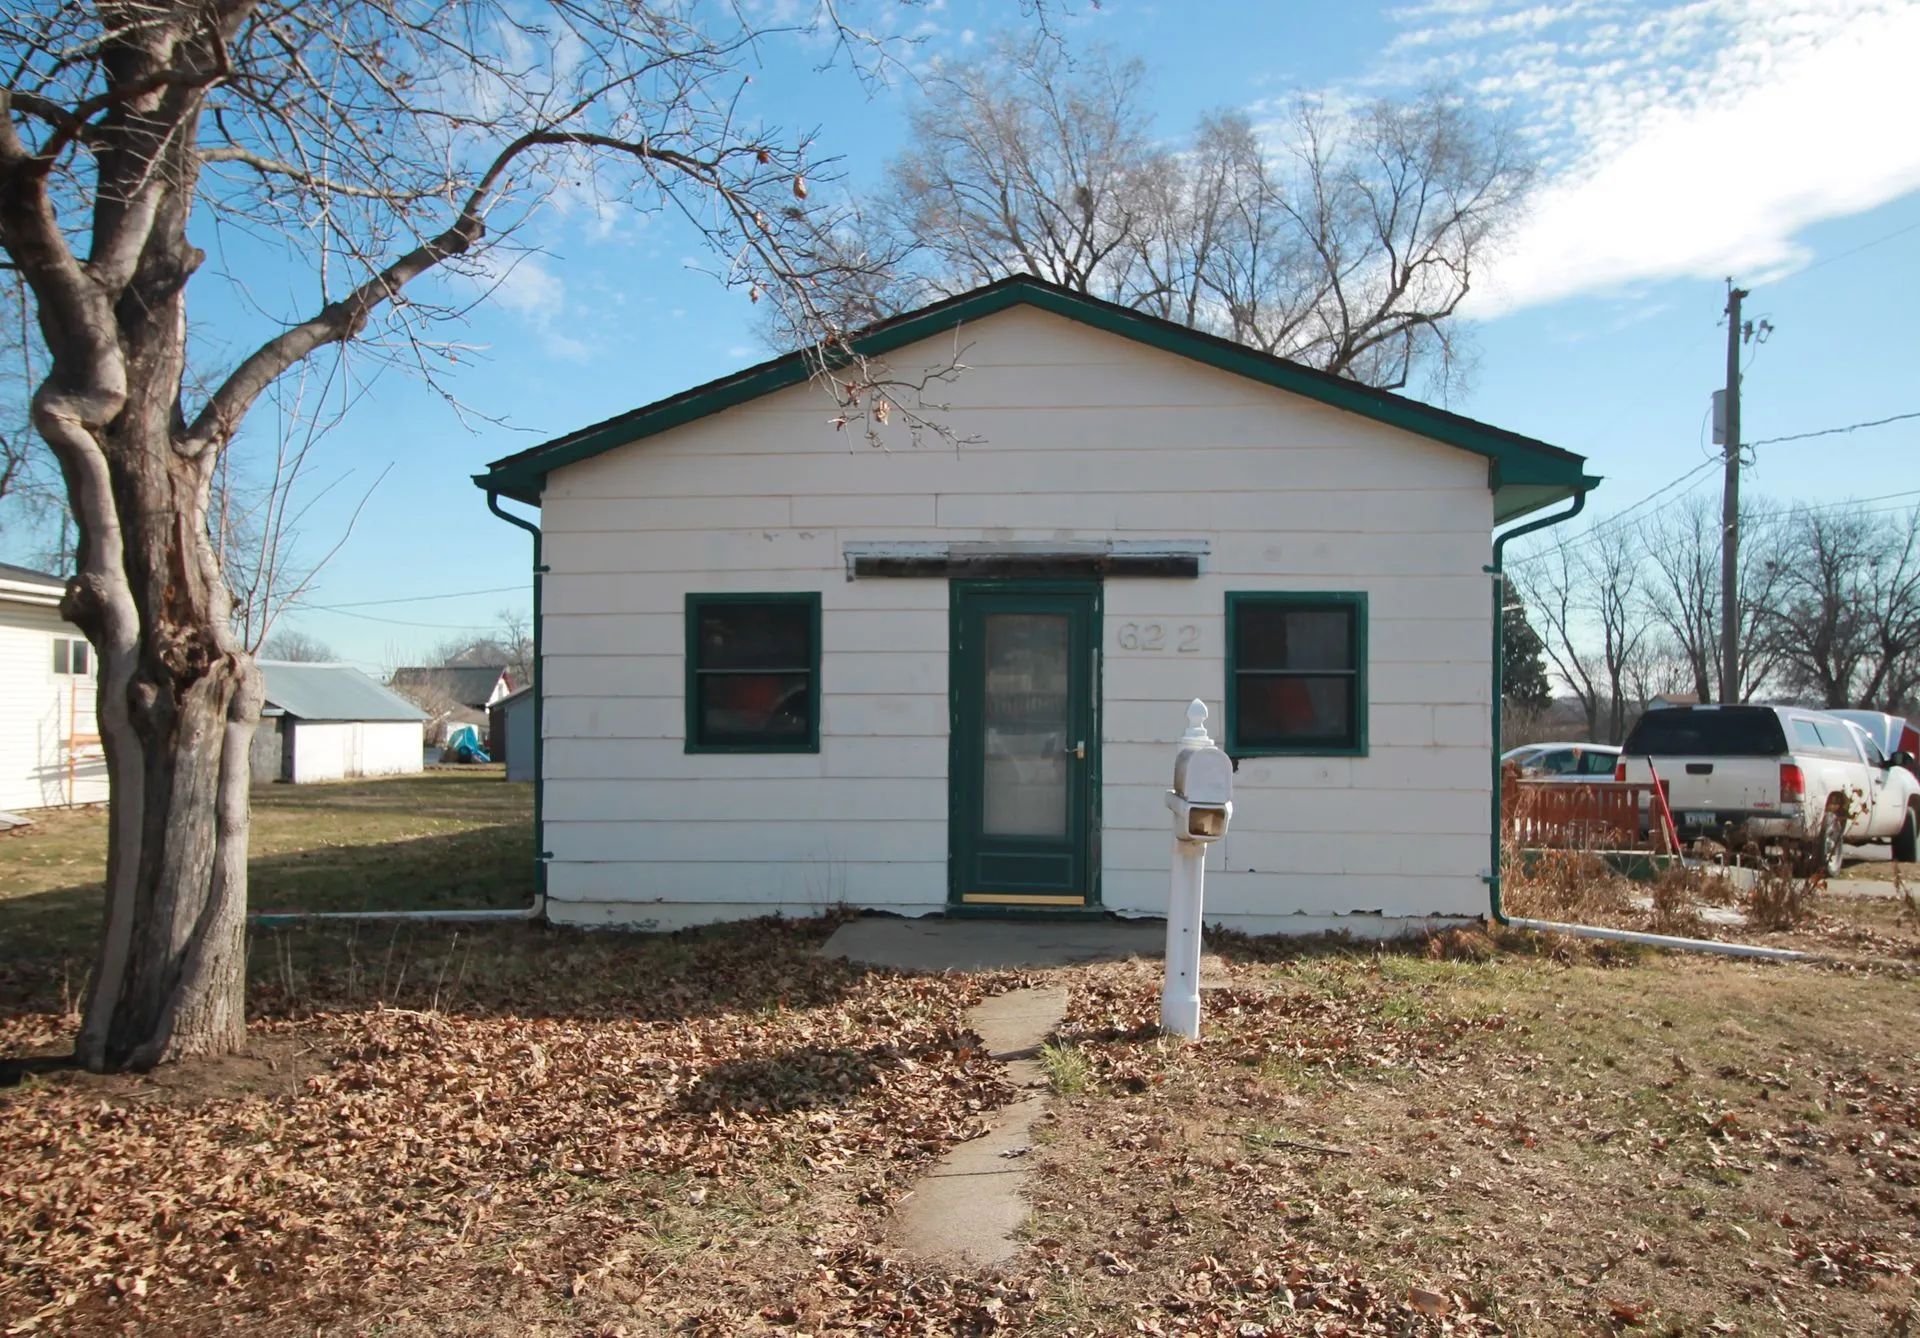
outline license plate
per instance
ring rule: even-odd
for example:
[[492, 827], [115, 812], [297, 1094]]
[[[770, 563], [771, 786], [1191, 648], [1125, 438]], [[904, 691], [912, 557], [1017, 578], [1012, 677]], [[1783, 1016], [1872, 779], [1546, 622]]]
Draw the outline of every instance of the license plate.
[[1716, 825], [1717, 821], [1717, 815], [1710, 811], [1690, 811], [1683, 814], [1683, 825], [1698, 827], [1704, 827]]

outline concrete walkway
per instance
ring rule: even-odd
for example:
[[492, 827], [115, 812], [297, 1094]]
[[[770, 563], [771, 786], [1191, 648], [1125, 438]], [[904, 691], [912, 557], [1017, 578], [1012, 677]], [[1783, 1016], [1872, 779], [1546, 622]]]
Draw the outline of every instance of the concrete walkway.
[[823, 956], [845, 958], [863, 964], [902, 970], [927, 971], [1044, 968], [1163, 955], [1166, 929], [1163, 921], [1086, 920], [1082, 921], [1021, 921], [871, 918], [856, 919], [841, 926], [820, 949]]
[[889, 1229], [895, 1249], [914, 1260], [954, 1268], [988, 1268], [1004, 1262], [1019, 1252], [1018, 1232], [1030, 1212], [1024, 1190], [1029, 1174], [1032, 1127], [1046, 1109], [1046, 1073], [1037, 1057], [1040, 1045], [1064, 1017], [1068, 994], [1063, 987], [1021, 989], [987, 999], [968, 1012], [968, 1024], [983, 1037], [989, 1055], [1006, 1064], [1008, 1080], [1024, 1094], [999, 1111], [987, 1135], [952, 1147], [900, 1205]]

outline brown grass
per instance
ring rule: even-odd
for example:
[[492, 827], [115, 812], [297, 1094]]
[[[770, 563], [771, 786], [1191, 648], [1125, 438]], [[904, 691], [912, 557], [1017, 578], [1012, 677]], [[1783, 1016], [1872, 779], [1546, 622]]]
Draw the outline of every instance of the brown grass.
[[[256, 934], [250, 963], [251, 1054], [149, 1076], [103, 1078], [40, 1068], [0, 1099], [0, 1330], [282, 1334], [1242, 1333], [1905, 1332], [1919, 1316], [1920, 1088], [1911, 1062], [1920, 983], [1899, 974], [1758, 966], [1529, 935], [1461, 930], [1389, 949], [1218, 936], [1198, 1046], [1157, 1036], [1158, 970], [1148, 962], [1063, 969], [1070, 1013], [1048, 1046], [1052, 1106], [1034, 1153], [1027, 1250], [1002, 1272], [913, 1267], [887, 1253], [889, 1214], [941, 1150], [979, 1130], [1010, 1091], [962, 1021], [967, 1005], [1031, 977], [874, 973], [814, 954], [827, 925], [766, 923], [680, 936], [578, 934], [532, 925], [313, 927]], [[0, 981], [0, 1054], [59, 1050], [74, 1024], [28, 961]], [[388, 839], [414, 817], [373, 810], [370, 845], [332, 854], [353, 877], [381, 867], [393, 888], [436, 877], [432, 841]], [[1640, 916], [1626, 884], [1594, 888], [1595, 870], [1573, 858], [1514, 888], [1522, 905]], [[1885, 946], [1914, 929], [1899, 901], [1827, 898], [1787, 942], [1817, 933]], [[0, 901], [5, 938], [31, 896]], [[84, 921], [47, 940], [84, 942]]]

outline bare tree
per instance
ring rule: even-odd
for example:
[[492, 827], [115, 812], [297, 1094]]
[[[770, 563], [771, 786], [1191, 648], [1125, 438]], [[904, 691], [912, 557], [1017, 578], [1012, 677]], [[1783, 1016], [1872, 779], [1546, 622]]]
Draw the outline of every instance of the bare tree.
[[[807, 326], [816, 304], [786, 244], [821, 230], [807, 219], [809, 145], [740, 111], [744, 57], [763, 36], [738, 9], [718, 4], [660, 8], [555, 0], [534, 10], [495, 0], [100, 0], [8, 9], [0, 18], [9, 74], [0, 126], [0, 245], [29, 289], [48, 364], [32, 398], [33, 423], [57, 460], [78, 526], [78, 569], [62, 607], [99, 650], [99, 713], [112, 793], [104, 932], [76, 1051], [87, 1067], [104, 1070], [234, 1050], [241, 1042], [249, 745], [261, 702], [260, 676], [233, 626], [233, 599], [208, 522], [222, 455], [268, 387], [307, 358], [352, 342], [430, 376], [451, 349], [430, 324], [469, 305], [470, 284], [420, 281], [433, 273], [498, 276], [509, 240], [556, 190], [611, 208], [671, 208], [714, 246], [724, 281], [792, 306]], [[287, 237], [283, 263], [313, 265], [303, 283], [276, 276], [273, 291], [314, 293], [311, 307], [276, 314], [257, 346], [216, 364], [190, 340], [189, 292], [206, 254], [191, 236], [230, 227]], [[819, 358], [828, 362], [845, 343], [820, 313]], [[844, 375], [844, 398], [865, 404], [864, 363]]]
[[1858, 506], [1802, 508], [1787, 516], [1775, 560], [1779, 568], [1779, 598], [1767, 606], [1762, 626], [1788, 689], [1827, 707], [1878, 706], [1901, 700], [1914, 671], [1905, 663], [1920, 653], [1920, 552], [1916, 540], [1916, 513], [1885, 519]]
[[1136, 97], [1145, 69], [1140, 61], [1118, 62], [1102, 50], [1076, 66], [1056, 39], [1038, 37], [1002, 43], [994, 59], [946, 68], [924, 83], [924, 98], [910, 114], [910, 147], [892, 167], [895, 220], [932, 259], [931, 280], [942, 291], [958, 291], [1018, 272], [1030, 273], [1079, 292], [1108, 295], [1120, 287], [1139, 210], [1134, 175], [1148, 158], [1146, 114]]
[[268, 636], [260, 647], [258, 652], [262, 658], [281, 661], [311, 663], [327, 663], [336, 661], [338, 657], [330, 646], [318, 638], [294, 629], [281, 629]]
[[1642, 537], [1651, 566], [1648, 608], [1670, 646], [1685, 665], [1691, 690], [1703, 704], [1716, 701], [1719, 623], [1719, 515], [1703, 503], [1695, 502], [1664, 514], [1643, 526]]
[[1540, 638], [1543, 650], [1557, 675], [1573, 695], [1584, 715], [1587, 738], [1597, 739], [1602, 700], [1598, 662], [1591, 649], [1583, 619], [1586, 605], [1585, 574], [1574, 547], [1561, 543], [1525, 565], [1516, 564], [1514, 578], [1524, 603], [1544, 630]]
[[911, 117], [911, 146], [892, 168], [893, 196], [883, 219], [900, 243], [912, 245], [929, 291], [950, 292], [1022, 271], [1379, 386], [1402, 387], [1420, 367], [1445, 377], [1457, 364], [1454, 314], [1470, 290], [1477, 266], [1522, 207], [1534, 173], [1516, 139], [1447, 93], [1434, 90], [1409, 103], [1378, 102], [1350, 112], [1299, 99], [1278, 132], [1267, 138], [1239, 113], [1206, 118], [1183, 153], [1157, 147], [1141, 94], [1145, 68], [1098, 50], [1072, 60], [1056, 40], [1003, 45], [989, 60], [942, 70]]

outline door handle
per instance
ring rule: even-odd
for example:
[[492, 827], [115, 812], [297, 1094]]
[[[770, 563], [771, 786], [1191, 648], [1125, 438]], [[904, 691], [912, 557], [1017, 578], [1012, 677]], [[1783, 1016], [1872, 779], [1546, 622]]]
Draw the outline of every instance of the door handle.
[[1074, 756], [1078, 760], [1084, 761], [1086, 756], [1086, 745], [1084, 740], [1077, 742], [1074, 746], [1066, 748], [1063, 751]]

